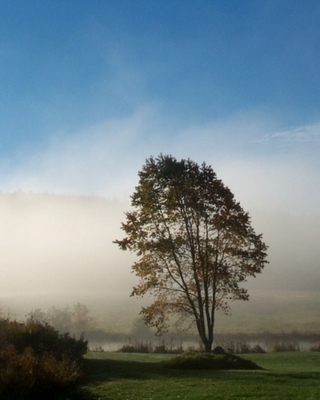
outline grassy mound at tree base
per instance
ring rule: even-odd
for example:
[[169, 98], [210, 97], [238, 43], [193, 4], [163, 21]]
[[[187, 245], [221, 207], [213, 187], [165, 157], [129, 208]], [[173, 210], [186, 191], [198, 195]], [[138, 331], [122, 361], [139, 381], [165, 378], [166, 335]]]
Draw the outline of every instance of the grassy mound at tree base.
[[164, 363], [165, 368], [175, 369], [198, 370], [252, 370], [263, 369], [253, 362], [231, 354], [223, 354], [219, 355], [207, 353], [197, 353], [191, 352], [182, 354], [174, 358], [169, 361]]

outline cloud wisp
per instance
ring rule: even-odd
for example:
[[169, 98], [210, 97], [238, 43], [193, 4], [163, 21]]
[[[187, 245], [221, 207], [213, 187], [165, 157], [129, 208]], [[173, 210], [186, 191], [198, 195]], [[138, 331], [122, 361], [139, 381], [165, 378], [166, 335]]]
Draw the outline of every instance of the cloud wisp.
[[320, 124], [313, 125], [309, 125], [297, 127], [291, 128], [293, 129], [286, 130], [270, 133], [264, 136], [260, 139], [254, 141], [261, 143], [271, 141], [279, 141], [283, 142], [296, 144], [303, 143], [315, 143], [319, 144], [320, 138]]
[[[280, 208], [300, 211], [315, 210], [320, 202], [320, 185], [317, 172], [320, 124], [278, 131], [275, 120], [266, 116], [252, 113], [240, 113], [222, 121], [213, 121], [209, 124], [188, 126], [179, 124], [171, 116], [163, 117], [157, 107], [144, 107], [125, 118], [108, 120], [98, 125], [88, 127], [70, 134], [62, 133], [54, 134], [46, 144], [27, 152], [23, 149], [18, 149], [15, 157], [2, 161], [2, 190], [47, 191], [55, 193], [82, 194], [95, 194], [113, 198], [128, 198], [138, 181], [137, 173], [141, 168], [146, 158], [152, 155], [157, 157], [160, 153], [171, 154], [178, 158], [190, 158], [200, 163], [204, 161], [212, 166], [234, 193], [250, 207], [261, 208]], [[283, 143], [290, 143], [290, 147], [282, 147]]]

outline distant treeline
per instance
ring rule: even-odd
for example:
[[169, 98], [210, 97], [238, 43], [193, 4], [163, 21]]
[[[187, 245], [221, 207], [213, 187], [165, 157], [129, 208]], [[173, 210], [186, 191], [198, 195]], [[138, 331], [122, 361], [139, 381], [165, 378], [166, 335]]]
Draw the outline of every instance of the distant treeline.
[[[185, 343], [192, 343], [197, 344], [199, 340], [196, 334], [189, 333], [188, 331], [183, 332], [175, 331], [169, 332], [159, 337], [155, 335], [154, 331], [145, 324], [142, 318], [138, 317], [133, 321], [131, 329], [129, 333], [119, 332], [111, 332], [100, 325], [90, 314], [87, 306], [78, 302], [71, 307], [60, 308], [52, 306], [45, 312], [40, 309], [37, 309], [29, 313], [27, 317], [42, 322], [46, 322], [50, 324], [61, 333], [68, 332], [75, 335], [79, 335], [84, 334], [89, 343], [101, 344], [108, 343], [143, 342], [158, 343], [165, 342], [172, 347], [175, 346], [180, 347]], [[320, 343], [320, 332], [302, 332], [296, 331], [276, 333], [269, 331], [255, 333], [233, 333], [215, 334], [215, 340], [216, 344], [230, 345], [233, 343], [267, 343], [304, 343], [315, 344]]]

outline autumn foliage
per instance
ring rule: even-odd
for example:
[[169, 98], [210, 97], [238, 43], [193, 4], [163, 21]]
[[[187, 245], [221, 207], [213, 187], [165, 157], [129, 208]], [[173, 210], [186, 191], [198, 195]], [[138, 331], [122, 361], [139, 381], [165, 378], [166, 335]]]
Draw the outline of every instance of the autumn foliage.
[[248, 300], [249, 296], [247, 290], [240, 285], [250, 276], [255, 276], [262, 271], [266, 262], [266, 247], [261, 235], [257, 235], [252, 227], [249, 216], [235, 200], [231, 191], [217, 177], [212, 168], [204, 163], [201, 166], [189, 159], [178, 161], [172, 156], [161, 155], [157, 158], [149, 157], [139, 174], [139, 183], [132, 196], [132, 211], [126, 213], [126, 221], [121, 226], [126, 235], [123, 239], [115, 241], [121, 249], [133, 251], [138, 257], [132, 268], [140, 281], [131, 294], [140, 296], [149, 293], [155, 298], [151, 305], [142, 309], [142, 313], [146, 322], [157, 328], [158, 333], [164, 332], [168, 327], [168, 321], [172, 315], [178, 315], [181, 321], [189, 321], [195, 325], [206, 351], [211, 351], [212, 347], [215, 318], [215, 311], [219, 310], [228, 314], [230, 300]]

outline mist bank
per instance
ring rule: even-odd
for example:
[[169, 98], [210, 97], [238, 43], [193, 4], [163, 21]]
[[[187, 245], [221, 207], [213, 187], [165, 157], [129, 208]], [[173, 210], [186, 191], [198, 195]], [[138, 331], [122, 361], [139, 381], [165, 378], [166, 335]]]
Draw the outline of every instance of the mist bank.
[[[236, 301], [231, 304], [231, 315], [216, 314], [215, 333], [220, 334], [241, 333], [245, 334], [269, 332], [276, 333], [298, 331], [304, 333], [315, 333], [320, 334], [320, 320], [319, 315], [320, 293], [315, 291], [300, 291], [268, 290], [270, 291], [250, 290], [250, 300], [245, 302], [241, 301]], [[87, 296], [83, 294], [78, 297], [79, 302], [87, 307], [90, 315], [95, 321], [98, 328], [110, 333], [122, 334], [129, 337], [137, 320], [141, 320], [139, 313], [142, 307], [148, 303], [148, 299], [130, 298], [128, 293], [107, 293]], [[34, 311], [48, 312], [51, 308], [66, 309], [72, 310], [76, 303], [75, 296], [63, 297], [52, 295], [37, 295], [31, 296], [0, 296], [3, 316], [9, 314], [12, 319], [24, 320]], [[183, 334], [195, 334], [195, 328], [185, 331], [184, 327], [177, 328], [172, 322], [169, 332], [179, 332]]]
[[0, 194], [0, 253], [1, 271], [0, 294], [15, 295], [56, 294], [72, 296], [73, 293], [98, 293], [108, 291], [128, 291], [133, 281], [128, 269], [132, 257], [128, 254], [121, 254], [121, 259], [117, 247], [111, 242], [120, 235], [120, 222], [127, 205], [95, 196], [74, 196], [56, 195], [45, 193], [40, 194], [19, 192], [8, 194]]
[[[144, 300], [130, 298], [131, 288], [137, 281], [130, 268], [135, 259], [133, 254], [120, 251], [112, 241], [123, 236], [120, 227], [125, 218], [123, 213], [130, 208], [129, 201], [122, 201], [95, 196], [71, 196], [46, 193], [33, 193], [15, 192], [13, 193], [0, 193], [0, 263], [1, 267], [0, 292], [0, 307], [5, 310], [9, 308], [20, 316], [24, 313], [36, 308], [46, 308], [54, 305], [63, 307], [78, 302], [84, 303], [103, 321], [113, 326], [126, 325], [126, 319], [135, 319]], [[250, 302], [236, 302], [232, 305], [233, 317], [218, 317], [219, 324], [229, 324], [228, 320], [237, 326], [245, 324], [249, 314], [274, 315], [280, 310], [276, 324], [285, 325], [284, 317], [291, 321], [288, 326], [293, 327], [295, 318], [299, 325], [300, 313], [293, 314], [295, 306], [307, 315], [310, 327], [313, 320], [319, 319], [320, 299], [320, 249], [318, 245], [318, 233], [320, 229], [320, 214], [294, 214], [276, 210], [248, 210], [257, 233], [262, 233], [265, 241], [269, 246], [269, 262], [262, 274], [248, 281], [247, 286], [251, 295]], [[312, 300], [306, 300], [305, 296], [311, 295]]]

